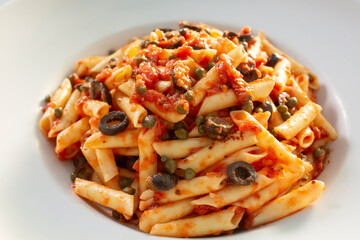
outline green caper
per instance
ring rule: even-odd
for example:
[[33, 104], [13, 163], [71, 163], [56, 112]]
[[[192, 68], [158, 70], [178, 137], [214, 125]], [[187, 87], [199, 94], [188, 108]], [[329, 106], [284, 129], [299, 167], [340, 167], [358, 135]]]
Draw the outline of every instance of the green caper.
[[136, 192], [136, 190], [134, 188], [130, 187], [124, 187], [126, 188], [122, 189], [122, 191], [130, 195], [134, 195]]
[[185, 123], [181, 121], [177, 122], [174, 124], [174, 130], [183, 129], [187, 128], [186, 127]]
[[165, 163], [165, 167], [168, 173], [173, 174], [177, 168], [177, 163], [176, 161], [172, 159], [168, 159]]
[[55, 108], [54, 109], [54, 115], [56, 118], [60, 118], [61, 117], [63, 113], [63, 109], [61, 107], [57, 107]]
[[296, 97], [292, 97], [288, 99], [286, 103], [286, 105], [290, 108], [295, 108], [298, 102], [298, 101]]
[[205, 126], [202, 124], [200, 125], [198, 125], [198, 132], [201, 134], [205, 134], [206, 132]]
[[218, 62], [220, 59], [220, 55], [215, 58], [215, 62]]
[[76, 172], [72, 172], [70, 176], [72, 182], [74, 182], [77, 177], [77, 173]]
[[118, 211], [114, 210], [112, 212], [112, 216], [116, 219], [120, 219], [121, 217], [121, 215]]
[[213, 62], [209, 62], [206, 67], [207, 72], [208, 71], [213, 67], [215, 66], [215, 63]]
[[192, 90], [188, 90], [185, 94], [185, 97], [187, 101], [191, 101], [194, 97], [194, 92]]
[[285, 121], [291, 117], [291, 115], [288, 111], [281, 114], [283, 120]]
[[186, 34], [186, 30], [182, 28], [182, 29], [179, 30], [179, 34], [183, 36]]
[[264, 112], [263, 108], [259, 107], [256, 107], [254, 110], [255, 113], [259, 113]]
[[281, 114], [285, 112], [288, 112], [288, 107], [285, 105], [279, 105], [277, 108], [278, 112]]
[[144, 56], [141, 55], [135, 58], [135, 62], [137, 66], [142, 62], [143, 62], [147, 60]]
[[241, 42], [241, 43], [243, 46], [245, 51], [247, 52], [248, 50], [248, 43], [245, 41]]
[[189, 111], [185, 110], [183, 105], [181, 104], [180, 104], [176, 106], [176, 109], [178, 113], [183, 114], [187, 114], [188, 112]]
[[155, 126], [156, 122], [156, 117], [153, 115], [147, 115], [142, 121], [142, 126], [146, 128], [150, 128]]
[[242, 110], [244, 110], [250, 113], [251, 113], [254, 108], [253, 102], [250, 100], [246, 101], [245, 101], [242, 106]]
[[187, 168], [184, 173], [184, 177], [186, 180], [190, 180], [194, 178], [196, 174], [196, 172], [191, 168]]
[[161, 162], [165, 163], [168, 159], [169, 161], [169, 159], [166, 155], [162, 155], [161, 158]]
[[271, 134], [275, 137], [277, 136], [277, 134], [274, 127], [269, 130]]
[[195, 74], [195, 78], [198, 80], [200, 80], [204, 75], [205, 74], [205, 70], [202, 68], [196, 68], [194, 74]]
[[150, 44], [158, 46], [159, 42], [155, 40], [151, 41], [148, 43]]
[[181, 128], [183, 129], [179, 129], [175, 131], [175, 136], [179, 139], [183, 139], [181, 140], [186, 139], [188, 138], [188, 133], [185, 129]]
[[325, 155], [323, 154], [327, 153], [321, 148], [315, 148], [313, 151], [313, 156], [317, 158], [319, 158], [323, 156]]
[[83, 92], [90, 90], [89, 89], [89, 87], [85, 85], [81, 85], [79, 88], [80, 91]]
[[162, 137], [162, 141], [166, 141], [170, 139], [170, 136], [168, 132], [166, 132]]
[[177, 57], [177, 56], [172, 54], [171, 54], [168, 59], [170, 60], [178, 58]]
[[120, 177], [119, 180], [119, 184], [122, 189], [127, 187], [131, 186], [131, 185], [133, 181], [132, 179], [125, 177]]
[[51, 95], [49, 94], [45, 96], [44, 101], [47, 103], [49, 103], [51, 99]]
[[143, 40], [140, 44], [141, 48], [146, 48], [148, 44], [149, 40]]
[[203, 123], [204, 123], [205, 119], [203, 116], [197, 116], [195, 120], [196, 125], [199, 126]]
[[142, 94], [144, 94], [147, 90], [146, 85], [144, 84], [139, 84], [137, 87], [137, 93]]

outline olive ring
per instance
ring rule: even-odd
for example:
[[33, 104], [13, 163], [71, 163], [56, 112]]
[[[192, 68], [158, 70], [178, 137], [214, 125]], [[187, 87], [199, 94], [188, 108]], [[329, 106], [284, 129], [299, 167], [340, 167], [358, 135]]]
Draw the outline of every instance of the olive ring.
[[91, 82], [90, 93], [90, 99], [97, 100], [105, 101], [106, 102], [110, 105], [112, 105], [112, 98], [110, 93], [106, 85], [101, 82], [97, 81], [93, 81]]
[[[100, 132], [101, 132], [106, 135], [112, 136], [124, 131], [127, 127], [129, 123], [128, 117], [127, 116], [124, 112], [120, 111], [112, 111], [114, 112], [110, 112], [100, 119], [99, 128]], [[120, 121], [120, 123], [112, 125], [108, 124], [112, 121]]]
[[227, 169], [227, 174], [232, 183], [237, 184], [235, 185], [246, 186], [252, 184], [256, 179], [258, 175], [257, 175], [256, 171], [253, 167], [253, 166], [246, 162], [242, 161], [238, 161], [229, 165]]

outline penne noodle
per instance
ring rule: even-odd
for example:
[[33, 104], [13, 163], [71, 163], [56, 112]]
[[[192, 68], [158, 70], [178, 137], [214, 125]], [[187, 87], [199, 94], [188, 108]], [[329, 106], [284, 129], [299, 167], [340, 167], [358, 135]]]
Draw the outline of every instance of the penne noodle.
[[202, 148], [210, 145], [213, 141], [207, 137], [201, 137], [197, 138], [189, 138], [185, 140], [171, 140], [167, 141], [155, 142], [154, 141], [153, 146], [155, 150], [160, 156], [164, 156], [164, 155], [170, 158], [181, 158], [186, 157], [191, 154], [194, 150], [198, 150]]
[[134, 196], [125, 193], [121, 191], [116, 190], [82, 179], [76, 178], [74, 185], [74, 192], [80, 196], [89, 200], [97, 203], [103, 206], [108, 207], [117, 211], [124, 214], [131, 216], [133, 215], [134, 200]]

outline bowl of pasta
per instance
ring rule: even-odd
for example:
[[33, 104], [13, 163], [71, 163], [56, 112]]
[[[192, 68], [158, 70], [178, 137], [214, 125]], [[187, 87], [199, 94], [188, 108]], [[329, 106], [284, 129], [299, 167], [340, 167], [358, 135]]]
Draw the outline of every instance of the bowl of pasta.
[[[31, 77], [31, 85], [20, 76], [13, 84], [29, 101], [16, 100], [33, 119], [22, 126], [11, 105], [3, 108], [13, 113], [12, 121], [24, 134], [24, 140], [8, 138], [12, 147], [0, 149], [5, 158], [14, 155], [14, 161], [4, 164], [4, 176], [9, 177], [16, 169], [19, 177], [3, 189], [11, 197], [0, 201], [10, 207], [5, 212], [8, 222], [0, 218], [1, 227], [10, 226], [3, 233], [6, 238], [22, 239], [26, 233], [13, 231], [15, 218], [10, 212], [26, 212], [19, 224], [33, 236], [42, 238], [51, 233], [56, 233], [55, 239], [87, 237], [93, 240], [102, 236], [138, 239], [216, 237], [256, 239], [271, 235], [280, 239], [336, 237], [338, 233], [335, 228], [339, 218], [351, 219], [344, 228], [352, 234], [355, 219], [348, 210], [359, 211], [352, 188], [356, 180], [354, 157], [357, 150], [350, 143], [359, 129], [354, 123], [358, 112], [349, 111], [358, 83], [345, 84], [338, 77], [348, 78], [356, 71], [345, 67], [344, 57], [354, 59], [347, 51], [360, 37], [358, 30], [342, 52], [332, 50], [332, 60], [326, 54], [337, 45], [338, 39], [323, 39], [332, 29], [324, 27], [318, 33], [318, 17], [306, 12], [312, 6], [311, 14], [327, 6], [322, 17], [330, 16], [336, 9], [323, 2], [288, 3], [278, 0], [279, 8], [271, 7], [273, 14], [259, 9], [261, 17], [254, 17], [249, 11], [240, 16], [235, 15], [235, 6], [240, 7], [240, 3], [226, 1], [223, 6], [207, 4], [205, 12], [187, 11], [169, 1], [160, 9], [155, 5], [140, 10], [137, 4], [125, 1], [108, 5], [89, 4], [82, 13], [76, 12], [82, 3], [52, 3], [39, 8], [37, 16], [31, 23], [35, 31], [25, 31], [34, 49], [23, 50], [26, 64], [18, 63]], [[0, 9], [0, 17], [10, 20], [14, 11], [26, 12], [27, 3], [19, 1]], [[293, 13], [293, 24], [284, 22], [281, 14], [294, 8], [301, 10]], [[263, 0], [241, 6], [250, 9], [271, 5]], [[35, 189], [21, 185], [19, 192], [14, 188], [27, 179], [33, 181]], [[353, 17], [355, 3], [341, 5]], [[164, 14], [155, 17], [151, 14], [169, 11], [175, 6], [174, 15]], [[18, 35], [13, 33], [4, 43], [14, 46], [10, 41]], [[14, 146], [26, 146], [23, 151], [14, 152]], [[106, 25], [99, 17], [111, 16]], [[229, 13], [219, 13], [217, 7], [226, 8]], [[217, 20], [212, 17], [212, 12], [222, 16]], [[118, 11], [122, 13], [118, 19], [112, 15]], [[330, 67], [334, 59], [338, 59], [336, 67]], [[26, 24], [18, 24], [19, 29], [27, 28]], [[7, 78], [13, 68], [4, 71]], [[201, 3], [192, 3], [197, 10]], [[137, 18], [132, 17], [131, 12], [136, 12]], [[12, 129], [4, 128], [6, 134]], [[4, 34], [11, 30], [4, 28]], [[93, 17], [82, 20], [87, 15]]]

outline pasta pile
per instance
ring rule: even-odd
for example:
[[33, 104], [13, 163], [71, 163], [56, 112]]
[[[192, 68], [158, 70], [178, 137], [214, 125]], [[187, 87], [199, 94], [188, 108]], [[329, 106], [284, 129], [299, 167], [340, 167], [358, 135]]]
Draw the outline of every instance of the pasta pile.
[[315, 103], [316, 97], [314, 92], [319, 89], [317, 78], [311, 71], [283, 53], [269, 42], [262, 31], [255, 36], [250, 27], [245, 27], [239, 32], [222, 31], [204, 24], [195, 24], [184, 21], [179, 23], [179, 30], [167, 29], [156, 29], [141, 39], [135, 39], [127, 45], [105, 56], [85, 58], [79, 61], [73, 74], [66, 78], [52, 96], [46, 96], [47, 105], [39, 124], [41, 130], [49, 138], [56, 138], [55, 152], [61, 160], [72, 159], [77, 169], [71, 174], [74, 192], [82, 197], [112, 210], [112, 216], [116, 219], [137, 224], [139, 229], [153, 235], [177, 237], [191, 237], [229, 233], [238, 228], [240, 221], [245, 229], [250, 229], [282, 218], [306, 207], [319, 198], [325, 188], [324, 183], [315, 179], [323, 169], [328, 151], [327, 144], [337, 138], [337, 133], [321, 113], [322, 107]]

